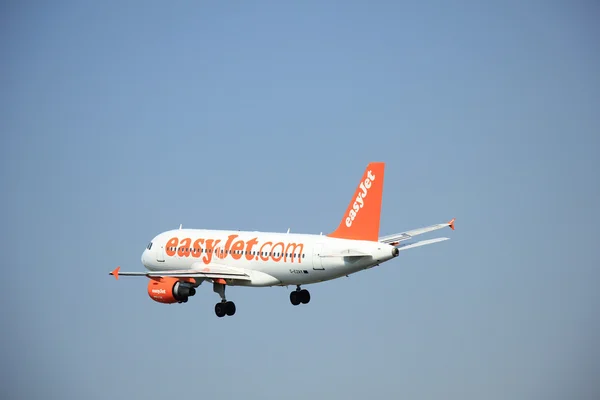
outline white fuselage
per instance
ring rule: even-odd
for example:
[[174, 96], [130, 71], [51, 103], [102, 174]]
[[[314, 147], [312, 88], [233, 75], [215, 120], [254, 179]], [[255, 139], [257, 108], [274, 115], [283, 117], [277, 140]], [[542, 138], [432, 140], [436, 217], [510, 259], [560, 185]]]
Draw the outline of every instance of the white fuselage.
[[[250, 275], [252, 280], [239, 282], [232, 285], [258, 286], [301, 285], [326, 281], [354, 273], [374, 266], [389, 260], [398, 254], [394, 246], [380, 242], [332, 238], [322, 235], [193, 229], [179, 229], [161, 233], [154, 238], [142, 255], [142, 263], [149, 271], [184, 270], [203, 270], [215, 265], [242, 269]], [[344, 252], [357, 252], [366, 256], [344, 256]]]

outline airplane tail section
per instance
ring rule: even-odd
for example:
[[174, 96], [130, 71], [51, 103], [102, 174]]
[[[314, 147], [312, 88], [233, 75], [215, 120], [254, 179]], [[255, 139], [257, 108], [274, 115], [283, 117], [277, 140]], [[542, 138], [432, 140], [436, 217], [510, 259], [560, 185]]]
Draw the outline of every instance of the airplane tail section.
[[383, 189], [385, 162], [373, 162], [368, 165], [344, 215], [339, 225], [336, 230], [326, 236], [337, 238], [358, 240], [379, 241], [379, 236], [380, 217]]

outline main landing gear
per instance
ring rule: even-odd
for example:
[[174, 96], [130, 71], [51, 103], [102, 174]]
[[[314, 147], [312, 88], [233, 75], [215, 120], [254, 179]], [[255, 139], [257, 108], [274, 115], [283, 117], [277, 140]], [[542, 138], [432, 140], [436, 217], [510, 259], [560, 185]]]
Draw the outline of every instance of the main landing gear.
[[295, 306], [299, 305], [300, 303], [304, 304], [308, 304], [310, 301], [310, 295], [309, 291], [305, 289], [301, 289], [299, 285], [298, 285], [296, 290], [290, 293], [290, 302]]
[[225, 295], [225, 284], [214, 282], [213, 287], [213, 291], [219, 294], [221, 298], [221, 302], [215, 305], [215, 313], [218, 317], [231, 316], [235, 315], [236, 309], [235, 302], [227, 301]]

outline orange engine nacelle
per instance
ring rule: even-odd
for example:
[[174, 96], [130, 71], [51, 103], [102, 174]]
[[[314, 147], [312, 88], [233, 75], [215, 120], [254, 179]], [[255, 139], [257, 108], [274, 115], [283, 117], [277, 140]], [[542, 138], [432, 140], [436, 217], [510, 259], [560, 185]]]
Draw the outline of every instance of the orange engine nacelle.
[[151, 278], [148, 284], [148, 295], [155, 301], [168, 304], [175, 303], [184, 303], [188, 301], [188, 297], [194, 296], [196, 292], [193, 283], [196, 281], [191, 278], [185, 279], [164, 277], [162, 278]]

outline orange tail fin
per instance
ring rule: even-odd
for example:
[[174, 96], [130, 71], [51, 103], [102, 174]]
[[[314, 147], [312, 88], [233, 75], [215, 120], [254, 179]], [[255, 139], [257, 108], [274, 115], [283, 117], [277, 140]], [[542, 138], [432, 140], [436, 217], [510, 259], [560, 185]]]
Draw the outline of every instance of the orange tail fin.
[[349, 205], [337, 229], [326, 236], [338, 238], [358, 240], [378, 241], [379, 235], [380, 217], [383, 189], [385, 163], [381, 162], [373, 162], [368, 165]]

